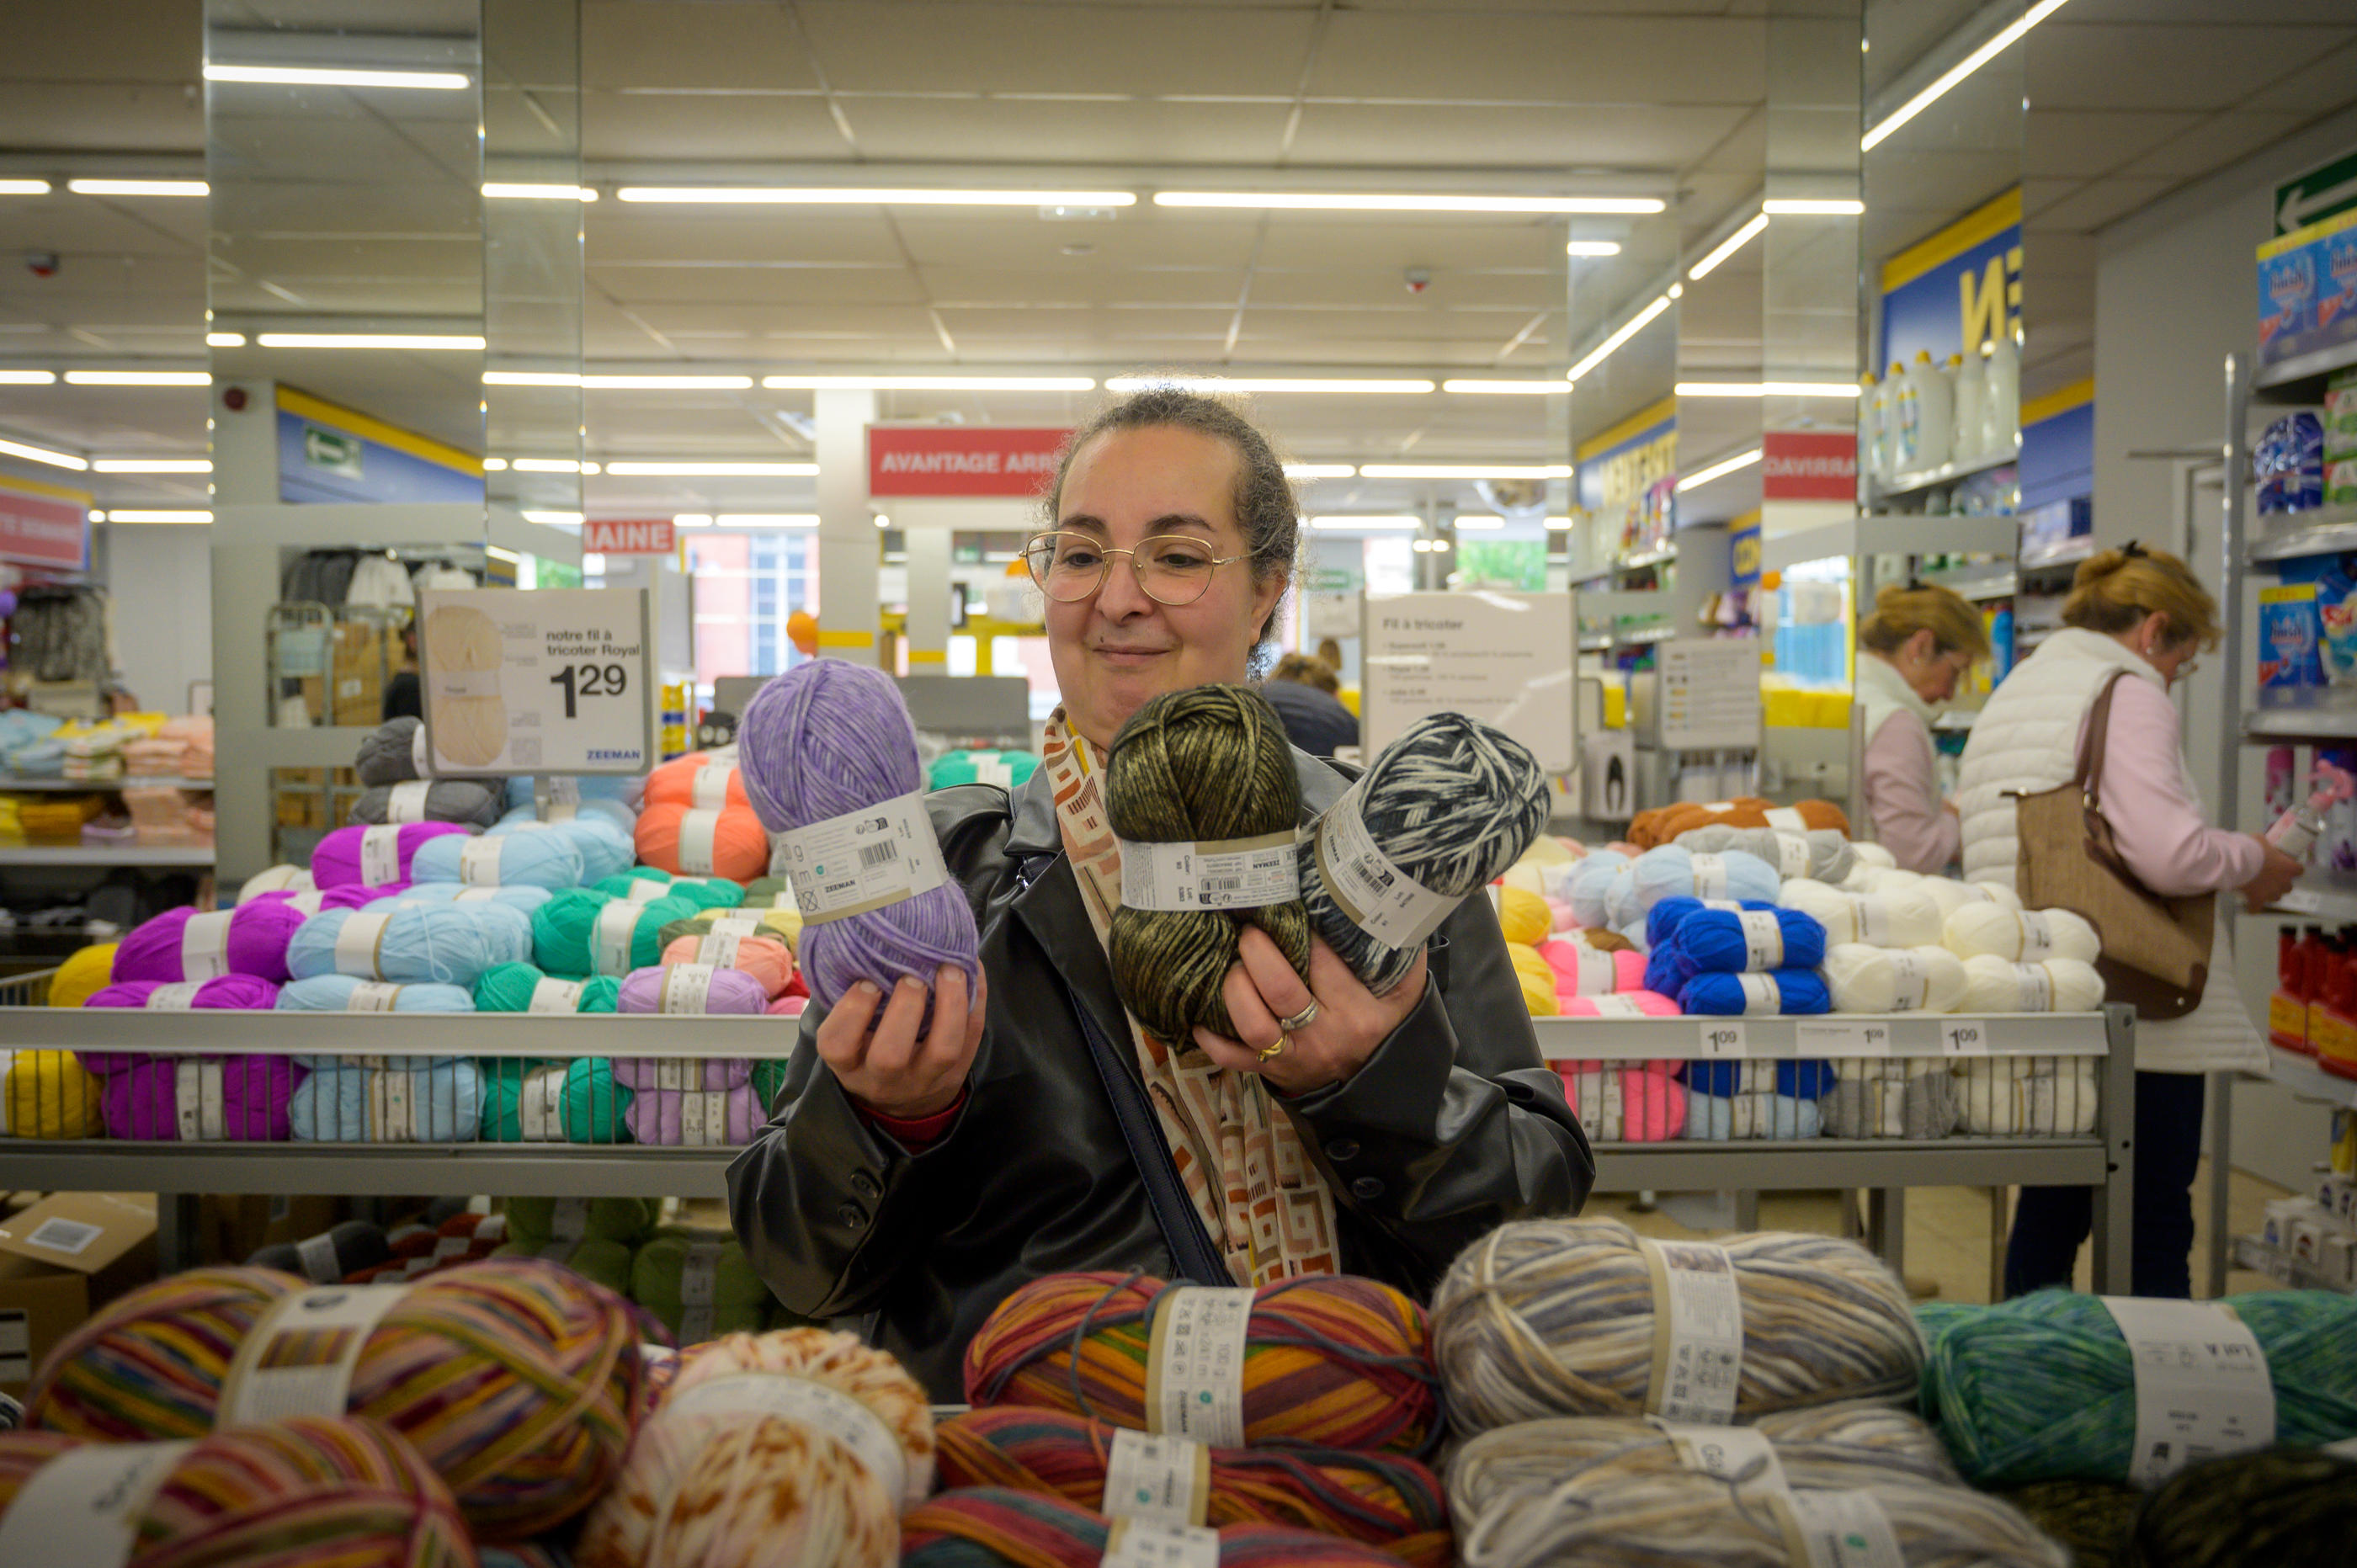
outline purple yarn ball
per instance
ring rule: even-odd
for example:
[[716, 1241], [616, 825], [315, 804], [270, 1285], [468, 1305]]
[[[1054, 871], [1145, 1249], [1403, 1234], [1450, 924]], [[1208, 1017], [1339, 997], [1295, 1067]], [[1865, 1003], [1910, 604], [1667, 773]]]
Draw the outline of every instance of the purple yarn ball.
[[389, 903], [408, 891], [412, 884], [403, 881], [374, 887], [362, 882], [350, 882], [328, 888], [301, 893], [275, 892], [256, 896], [255, 903], [265, 899], [284, 902], [306, 918], [331, 909], [359, 909], [382, 901]]
[[[361, 850], [365, 834], [387, 829], [355, 823], [328, 833], [314, 850], [310, 870], [317, 886], [326, 889], [363, 881]], [[403, 823], [392, 831], [397, 834], [397, 882], [407, 883], [411, 878], [411, 865], [418, 846], [431, 839], [453, 833], [467, 834], [474, 831], [466, 825], [444, 822]]]
[[[878, 669], [820, 658], [770, 680], [746, 706], [738, 728], [740, 778], [763, 826], [775, 833], [800, 828], [925, 789], [925, 778], [911, 721], [893, 680]], [[888, 993], [906, 976], [930, 987], [944, 963], [964, 971], [971, 997], [980, 974], [978, 933], [964, 889], [954, 881], [889, 907], [803, 928], [796, 952], [817, 1009], [829, 1010], [854, 983], [866, 979]]]
[[[761, 983], [745, 972], [730, 968], [716, 968], [705, 994], [702, 1013], [706, 1015], [759, 1015], [766, 1013], [769, 998]], [[664, 1012], [663, 1001], [666, 975], [674, 965], [655, 965], [631, 971], [621, 982], [617, 1005], [618, 1014], [659, 1014]], [[617, 1080], [635, 1089], [640, 1086], [617, 1070]]]
[[[189, 1004], [194, 1008], [234, 1010], [271, 1010], [275, 1004], [279, 986], [252, 976], [231, 974], [200, 983]], [[117, 982], [93, 993], [82, 1005], [90, 1007], [145, 1008], [165, 983], [153, 981]], [[85, 1069], [98, 1074], [117, 1073], [154, 1060], [170, 1061], [144, 1052], [83, 1052], [77, 1055]]]
[[208, 1078], [218, 1072], [217, 1127], [201, 1121], [187, 1135], [202, 1140], [285, 1142], [290, 1138], [289, 1107], [295, 1089], [308, 1076], [307, 1070], [286, 1057], [242, 1055], [221, 1058], [162, 1058], [107, 1076], [102, 1090], [102, 1112], [109, 1135], [117, 1139], [179, 1140], [185, 1135], [179, 1118], [184, 1086], [199, 1096], [190, 1112], [203, 1118]]
[[[223, 955], [230, 973], [281, 983], [288, 977], [285, 949], [304, 916], [282, 899], [257, 899], [229, 910]], [[121, 940], [112, 974], [117, 983], [142, 981], [174, 983], [189, 978], [184, 961], [184, 938], [191, 920], [199, 918], [197, 910], [180, 908], [167, 910], [134, 929]]]

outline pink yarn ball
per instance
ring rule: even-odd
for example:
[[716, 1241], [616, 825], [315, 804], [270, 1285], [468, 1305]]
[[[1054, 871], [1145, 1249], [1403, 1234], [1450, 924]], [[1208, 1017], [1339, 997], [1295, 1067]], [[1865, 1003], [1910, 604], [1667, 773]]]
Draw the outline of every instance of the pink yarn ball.
[[1554, 940], [1541, 943], [1537, 950], [1558, 977], [1558, 997], [1572, 998], [1641, 991], [1646, 960], [1633, 950], [1603, 952], [1574, 940]]
[[[258, 899], [229, 910], [220, 950], [229, 972], [282, 983], [287, 979], [286, 952], [288, 943], [304, 917], [283, 899]], [[184, 937], [192, 920], [200, 918], [200, 912], [188, 908], [171, 908], [135, 928], [122, 940], [112, 972], [117, 983], [139, 981], [175, 983], [190, 978], [184, 961]], [[220, 922], [207, 918], [201, 929], [213, 929]], [[198, 972], [210, 978], [209, 967]]]
[[[760, 984], [767, 998], [774, 999], [783, 994], [796, 970], [791, 952], [781, 941], [750, 935], [738, 940], [728, 968], [749, 975]], [[661, 963], [670, 965], [707, 961], [699, 957], [707, 938], [690, 935], [675, 939], [661, 951]]]
[[789, 995], [778, 997], [766, 1010], [770, 1015], [797, 1017], [808, 1007], [809, 1000], [806, 995]]
[[[231, 974], [201, 983], [188, 1003], [192, 1008], [266, 1011], [274, 1007], [279, 987], [253, 976]], [[113, 983], [93, 993], [82, 1004], [89, 1007], [145, 1008], [165, 982], [142, 981]], [[145, 1052], [85, 1052], [77, 1054], [86, 1069], [98, 1074], [116, 1073], [160, 1058]]]
[[1625, 1001], [1635, 1004], [1644, 1016], [1673, 1017], [1682, 1015], [1677, 1004], [1670, 998], [1652, 992], [1634, 988], [1608, 998], [1576, 995], [1562, 1000], [1563, 1016], [1595, 1017], [1622, 1015], [1623, 1010], [1616, 1006], [1607, 1009], [1602, 1004]]

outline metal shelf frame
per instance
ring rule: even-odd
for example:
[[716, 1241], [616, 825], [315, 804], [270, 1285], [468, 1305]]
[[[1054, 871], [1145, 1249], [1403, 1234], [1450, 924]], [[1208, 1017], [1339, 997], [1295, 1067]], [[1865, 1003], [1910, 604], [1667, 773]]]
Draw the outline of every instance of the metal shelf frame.
[[210, 846], [66, 845], [0, 844], [0, 868], [25, 867], [156, 867], [212, 868], [217, 852]]
[[2326, 348], [2271, 364], [2248, 374], [2252, 401], [2278, 407], [2320, 404], [2328, 380], [2333, 373], [2357, 365], [2357, 342]]
[[0, 793], [24, 791], [44, 791], [86, 793], [113, 793], [126, 788], [176, 788], [194, 791], [210, 791], [215, 787], [212, 778], [193, 779], [181, 777], [126, 774], [104, 780], [79, 780], [58, 778], [27, 778], [11, 774], [0, 774]]
[[1913, 472], [1893, 476], [1889, 481], [1871, 485], [1870, 492], [1878, 501], [1912, 494], [1951, 481], [2019, 462], [2020, 440], [2018, 431], [2008, 450], [1983, 455], [1970, 459], [1956, 460]]

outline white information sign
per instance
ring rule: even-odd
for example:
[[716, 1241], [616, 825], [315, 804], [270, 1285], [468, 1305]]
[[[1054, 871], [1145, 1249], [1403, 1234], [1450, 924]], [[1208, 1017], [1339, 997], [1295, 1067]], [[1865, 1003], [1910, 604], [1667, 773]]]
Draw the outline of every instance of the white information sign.
[[545, 773], [640, 774], [657, 760], [655, 638], [651, 596], [646, 589], [479, 589], [423, 592], [416, 607], [425, 731], [436, 775]]
[[1659, 644], [1657, 648], [1659, 744], [1664, 750], [1728, 750], [1754, 748], [1760, 743], [1761, 716], [1760, 647], [1756, 639], [1682, 639]]
[[1367, 755], [1372, 756], [1414, 722], [1434, 713], [1457, 712], [1496, 726], [1531, 749], [1544, 770], [1569, 773], [1577, 768], [1576, 616], [1571, 594], [1488, 592], [1368, 595], [1362, 638], [1361, 734]]

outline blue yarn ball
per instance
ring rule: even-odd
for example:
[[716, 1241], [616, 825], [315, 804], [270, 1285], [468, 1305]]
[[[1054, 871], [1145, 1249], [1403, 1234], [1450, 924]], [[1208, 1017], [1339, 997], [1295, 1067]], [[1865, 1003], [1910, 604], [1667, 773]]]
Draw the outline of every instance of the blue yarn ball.
[[582, 885], [584, 860], [570, 834], [549, 832], [512, 832], [471, 841], [436, 840], [421, 846], [412, 861], [412, 880], [415, 884], [464, 882], [470, 868], [478, 881], [492, 886], [529, 885], [554, 890]]
[[[364, 983], [350, 976], [329, 973], [296, 980], [281, 987], [274, 1005], [276, 1010], [320, 1012], [349, 1012], [354, 991]], [[468, 1013], [476, 1010], [471, 993], [466, 987], [428, 982], [400, 984], [391, 1011], [405, 1013]], [[299, 1060], [333, 1060], [332, 1056]]]
[[[495, 903], [480, 903], [397, 907], [382, 914], [384, 923], [361, 958], [373, 971], [357, 978], [398, 983], [430, 982], [469, 988], [484, 971], [500, 962], [527, 961], [533, 954], [533, 919], [524, 912]], [[328, 909], [302, 923], [288, 944], [288, 971], [296, 980], [344, 972], [336, 952], [338, 938], [353, 919], [377, 919], [374, 913]]]
[[[483, 1098], [480, 1069], [469, 1058], [448, 1058], [423, 1068], [338, 1066], [317, 1069], [296, 1090], [288, 1105], [291, 1134], [297, 1141], [455, 1143], [478, 1139]], [[400, 1096], [382, 1094], [382, 1079], [393, 1073], [407, 1078]], [[399, 1122], [388, 1122], [388, 1113], [397, 1109], [404, 1114]]]
[[526, 884], [498, 886], [469, 886], [459, 883], [437, 882], [417, 884], [399, 893], [373, 901], [363, 907], [367, 911], [384, 912], [404, 905], [445, 907], [456, 905], [495, 904], [511, 908], [528, 916], [556, 895], [550, 888]]
[[1643, 978], [1644, 989], [1664, 996], [1675, 998], [1683, 980], [1677, 962], [1677, 949], [1674, 940], [1666, 940], [1649, 952]]
[[[1757, 1015], [1802, 1015], [1824, 1014], [1830, 1010], [1830, 993], [1821, 975], [1810, 969], [1784, 968], [1763, 976], [1731, 973], [1697, 973], [1676, 993], [1682, 1011], [1689, 1015], [1727, 1016]], [[1749, 992], [1767, 991], [1775, 998], [1772, 1006], [1764, 995], [1756, 1004]], [[1772, 983], [1772, 989], [1758, 983], [1763, 980]]]
[[[486, 836], [495, 837], [522, 832], [544, 833], [564, 838], [579, 853], [583, 865], [580, 885], [587, 886], [621, 872], [630, 865], [635, 854], [626, 810], [612, 802], [584, 802], [582, 811], [569, 819], [544, 823], [538, 821], [529, 805], [511, 812], [487, 831]], [[620, 813], [624, 821], [619, 822], [609, 811]]]
[[1609, 923], [1608, 893], [1620, 871], [1628, 865], [1631, 857], [1615, 851], [1596, 851], [1582, 859], [1573, 870], [1566, 886], [1566, 900], [1571, 906], [1576, 921], [1583, 927], [1596, 927]]
[[1737, 850], [1700, 857], [1680, 845], [1671, 844], [1650, 849], [1630, 863], [1625, 882], [1617, 878], [1607, 895], [1607, 909], [1614, 925], [1631, 923], [1666, 897], [1676, 897], [1774, 901], [1782, 881], [1777, 869], [1758, 857]]
[[1691, 1060], [1684, 1064], [1684, 1081], [1695, 1093], [1720, 1096], [1765, 1091], [1771, 1086], [1776, 1093], [1813, 1101], [1831, 1092], [1838, 1078], [1832, 1062], [1812, 1058], [1773, 1061]]
[[[1641, 945], [1649, 951], [1674, 939], [1675, 929], [1684, 918], [1697, 911], [1713, 906], [1690, 896], [1678, 896], [1662, 899], [1644, 917]], [[1777, 908], [1770, 902], [1754, 900], [1738, 905], [1743, 910], [1759, 911]]]
[[1816, 1101], [1773, 1094], [1755, 1094], [1734, 1098], [1694, 1092], [1688, 1096], [1688, 1115], [1684, 1136], [1690, 1140], [1725, 1142], [1734, 1138], [1738, 1108], [1750, 1119], [1742, 1134], [1748, 1140], [1800, 1140], [1818, 1137], [1822, 1130], [1822, 1114]]
[[[1693, 912], [1676, 926], [1675, 942], [1682, 978], [1703, 972], [1737, 973], [1758, 968], [1815, 970], [1824, 961], [1826, 943], [1824, 928], [1819, 921], [1796, 910], [1770, 908], [1741, 913], [1704, 908]], [[1782, 950], [1774, 962], [1763, 966], [1752, 963], [1744, 924], [1746, 918], [1774, 923]]]

